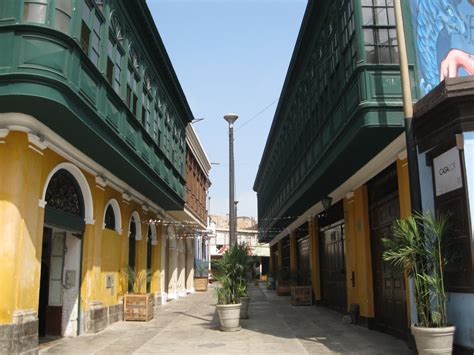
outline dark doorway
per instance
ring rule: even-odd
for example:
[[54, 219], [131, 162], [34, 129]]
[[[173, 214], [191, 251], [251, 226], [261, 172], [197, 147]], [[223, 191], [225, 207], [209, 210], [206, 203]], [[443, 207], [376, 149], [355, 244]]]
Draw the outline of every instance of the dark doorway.
[[[135, 266], [136, 244], [136, 225], [134, 217], [132, 216], [130, 224], [129, 246], [129, 256], [128, 254], [129, 265], [130, 271], [135, 271]], [[133, 286], [134, 286], [130, 281], [128, 284], [128, 290], [129, 292], [133, 292]]]
[[49, 289], [50, 267], [51, 246], [52, 232], [52, 228], [43, 228], [43, 241], [41, 259], [41, 269], [40, 284], [39, 307], [38, 311], [39, 331], [39, 336], [42, 337], [46, 336], [46, 316], [48, 301]]
[[405, 278], [402, 271], [394, 267], [388, 262], [383, 261], [382, 255], [384, 250], [382, 240], [382, 238], [390, 238], [393, 221], [400, 217], [400, 213], [397, 174], [395, 166], [391, 166], [374, 179], [369, 185], [370, 216], [371, 230], [371, 241], [373, 272], [375, 320], [375, 327], [379, 330], [401, 338], [406, 338], [408, 331], [406, 301]]
[[340, 312], [345, 313], [347, 310], [347, 298], [346, 271], [344, 237], [344, 221], [339, 221], [320, 230], [320, 255], [321, 289], [321, 303]]
[[305, 286], [311, 286], [310, 253], [310, 247], [309, 236], [305, 236], [297, 239], [297, 268], [298, 272], [297, 275], [297, 279], [298, 285]]

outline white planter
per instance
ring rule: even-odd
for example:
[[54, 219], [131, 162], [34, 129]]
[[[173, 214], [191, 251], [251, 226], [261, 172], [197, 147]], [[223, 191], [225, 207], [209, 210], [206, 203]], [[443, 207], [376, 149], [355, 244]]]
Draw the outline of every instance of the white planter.
[[249, 305], [250, 297], [241, 297], [240, 299], [241, 303], [240, 314], [240, 319], [248, 319], [248, 309]]
[[448, 355], [452, 354], [453, 346], [453, 339], [455, 330], [455, 326], [439, 328], [429, 328], [413, 326], [412, 325], [411, 330], [414, 337], [419, 355], [426, 355], [430, 354], [443, 355]]
[[231, 332], [238, 331], [241, 329], [240, 324], [240, 311], [241, 303], [237, 304], [216, 305], [219, 317], [220, 323], [220, 328], [222, 331]]

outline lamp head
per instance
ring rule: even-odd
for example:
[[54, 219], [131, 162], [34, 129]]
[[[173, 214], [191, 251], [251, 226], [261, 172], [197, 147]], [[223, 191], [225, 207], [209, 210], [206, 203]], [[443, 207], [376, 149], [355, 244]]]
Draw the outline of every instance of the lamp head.
[[329, 211], [328, 210], [331, 206], [332, 202], [332, 198], [329, 196], [327, 195], [321, 199], [322, 204], [325, 211]]
[[232, 124], [238, 119], [238, 115], [231, 113], [226, 115], [225, 114], [224, 118], [230, 125], [234, 125]]

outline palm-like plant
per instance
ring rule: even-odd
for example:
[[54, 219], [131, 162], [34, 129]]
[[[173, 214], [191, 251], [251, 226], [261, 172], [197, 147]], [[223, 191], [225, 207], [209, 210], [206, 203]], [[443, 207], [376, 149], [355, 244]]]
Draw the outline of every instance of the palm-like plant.
[[415, 300], [418, 318], [418, 326], [427, 327], [447, 327], [446, 300], [446, 295], [444, 283], [444, 269], [446, 262], [444, 243], [447, 226], [447, 219], [443, 216], [435, 217], [430, 213], [418, 213], [403, 220], [396, 220], [393, 225], [393, 235], [391, 239], [385, 238], [383, 240], [385, 251], [383, 255], [384, 260], [389, 261], [395, 266], [404, 270], [409, 276], [413, 277], [415, 289]]
[[137, 271], [133, 268], [129, 266], [121, 270], [124, 279], [128, 281], [128, 290], [130, 290], [134, 293], [140, 293], [142, 289], [151, 279], [151, 270], [149, 269]]
[[218, 304], [236, 304], [240, 302], [240, 298], [246, 293], [246, 274], [248, 262], [247, 250], [244, 247], [236, 245], [231, 247], [228, 251], [225, 252], [222, 258], [215, 263], [215, 272], [214, 274], [221, 287], [216, 289], [218, 301]]

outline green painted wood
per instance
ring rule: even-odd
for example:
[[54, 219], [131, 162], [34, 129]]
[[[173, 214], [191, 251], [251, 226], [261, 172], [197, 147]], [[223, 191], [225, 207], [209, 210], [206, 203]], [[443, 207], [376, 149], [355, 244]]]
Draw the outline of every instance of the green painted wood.
[[56, 227], [79, 233], [83, 233], [85, 229], [85, 223], [83, 218], [66, 213], [47, 206], [45, 208], [45, 218], [44, 223], [49, 226]]

